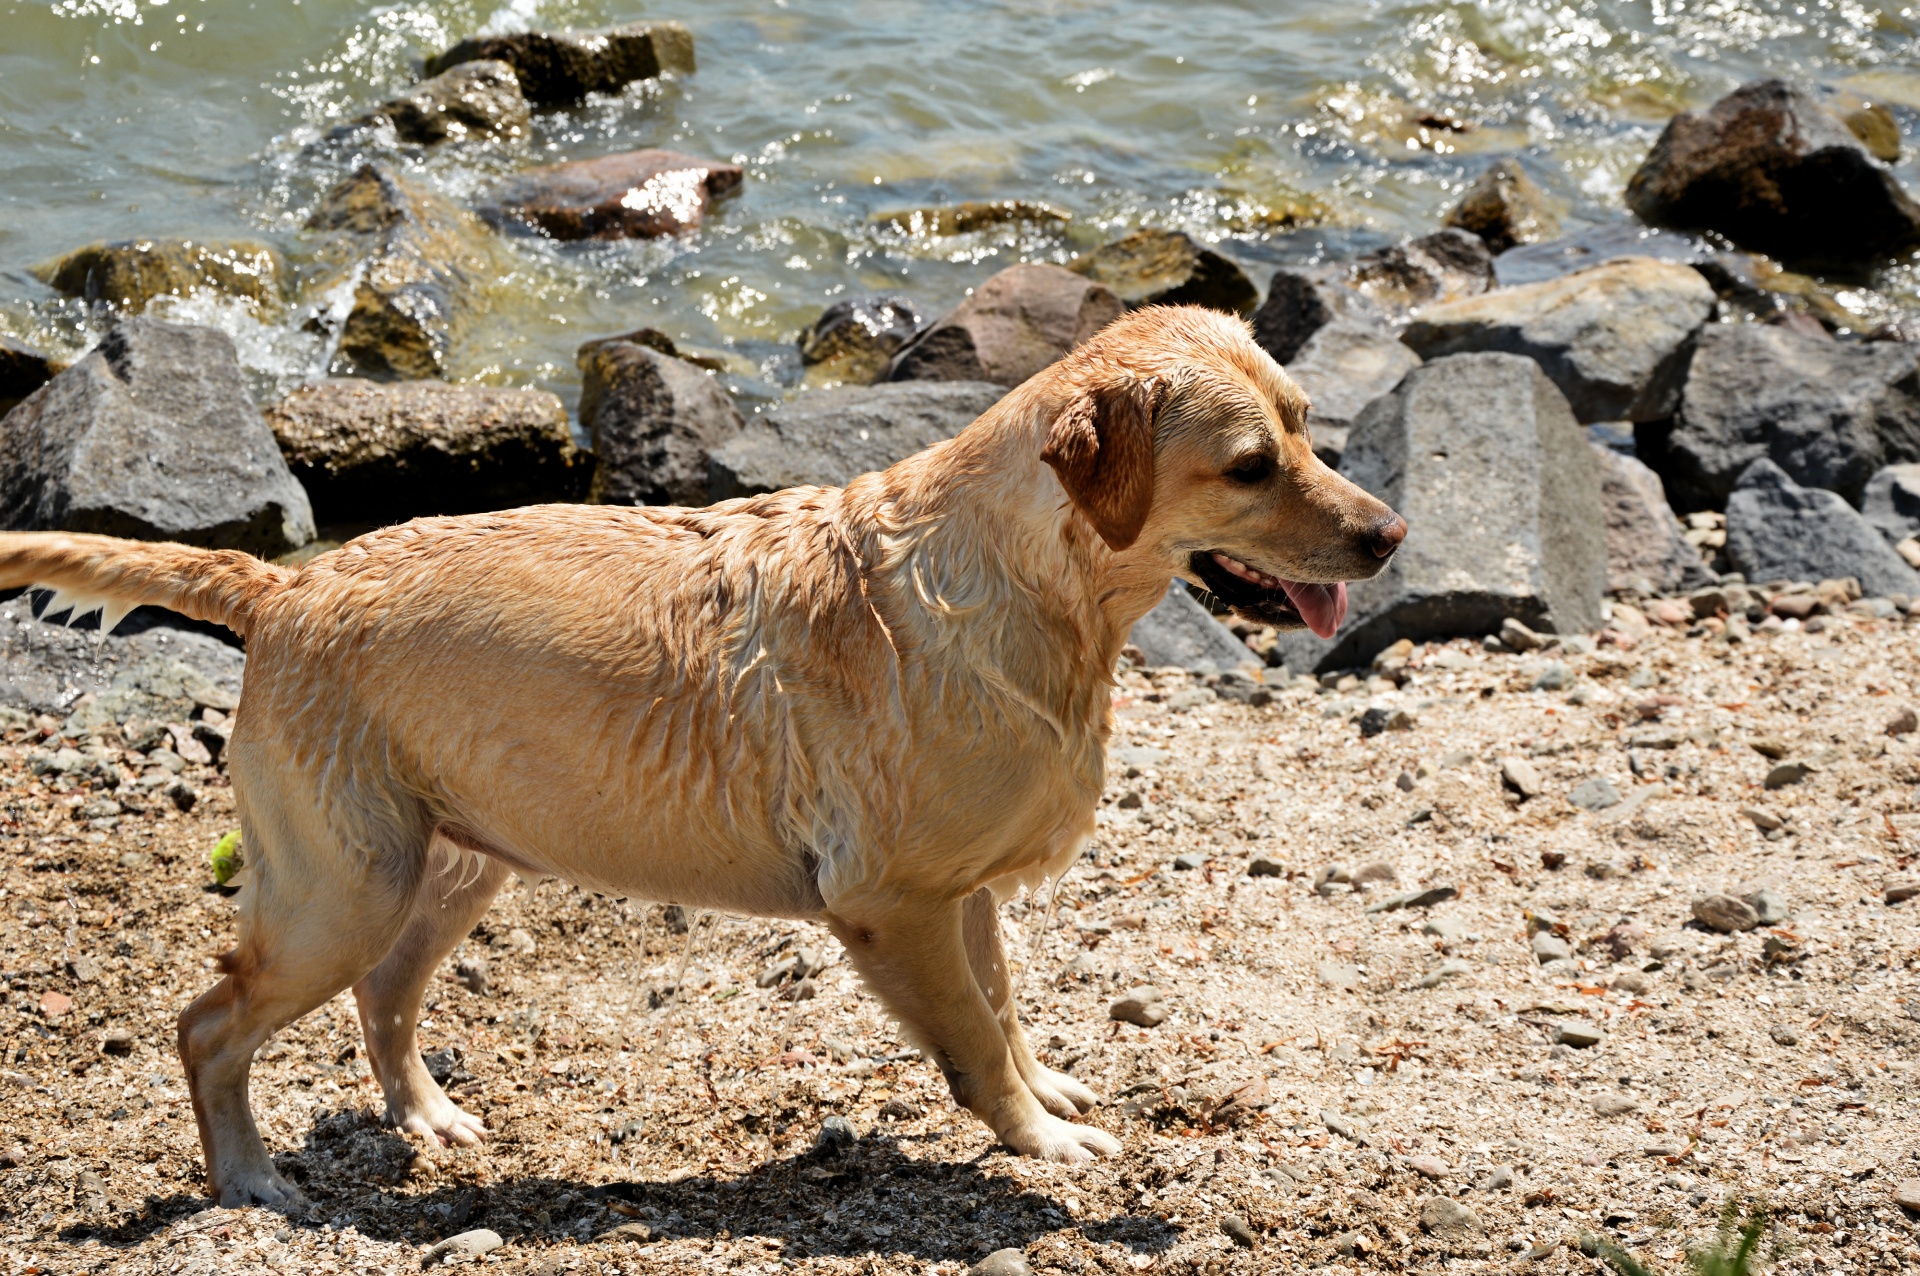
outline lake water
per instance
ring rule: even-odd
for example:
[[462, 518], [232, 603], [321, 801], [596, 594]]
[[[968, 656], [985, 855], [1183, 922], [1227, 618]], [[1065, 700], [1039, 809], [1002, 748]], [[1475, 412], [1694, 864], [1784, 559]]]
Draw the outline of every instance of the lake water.
[[[797, 376], [794, 336], [834, 296], [902, 289], [934, 317], [995, 269], [1021, 259], [1061, 260], [1139, 224], [1181, 227], [1243, 262], [1263, 289], [1271, 264], [1360, 249], [1429, 229], [1491, 157], [1515, 154], [1567, 207], [1567, 227], [1622, 218], [1620, 191], [1668, 116], [1761, 74], [1787, 74], [1891, 105], [1911, 141], [1920, 138], [1920, 26], [1911, 7], [1745, 0], [1462, 4], [1297, 0], [1293, 3], [835, 0], [664, 0], [650, 5], [564, 0], [371, 4], [353, 0], [0, 0], [0, 331], [72, 355], [96, 338], [102, 318], [51, 294], [27, 268], [90, 240], [174, 235], [266, 239], [288, 255], [298, 296], [285, 319], [263, 324], [237, 305], [194, 299], [168, 309], [233, 332], [262, 395], [325, 369], [324, 339], [300, 329], [320, 268], [302, 224], [321, 192], [365, 158], [386, 158], [459, 201], [523, 166], [656, 145], [744, 164], [745, 189], [684, 240], [575, 246], [519, 237], [506, 244], [478, 326], [456, 355], [455, 376], [577, 393], [573, 352], [582, 340], [645, 325], [737, 356], [730, 384], [750, 402], [776, 397]], [[423, 58], [478, 30], [597, 25], [643, 17], [680, 19], [695, 33], [699, 72], [539, 115], [529, 142], [384, 155], [316, 146], [325, 130], [414, 80]], [[1063, 229], [1001, 229], [960, 238], [912, 238], [870, 220], [884, 211], [971, 198], [1041, 199], [1073, 214]], [[1913, 268], [1902, 263], [1876, 281], [1895, 302], [1914, 299]]]

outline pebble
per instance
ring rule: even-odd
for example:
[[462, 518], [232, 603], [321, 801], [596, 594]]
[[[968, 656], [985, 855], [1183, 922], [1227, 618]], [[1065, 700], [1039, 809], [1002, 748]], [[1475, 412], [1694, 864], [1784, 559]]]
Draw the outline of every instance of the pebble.
[[1460, 960], [1448, 960], [1441, 963], [1420, 979], [1417, 986], [1423, 989], [1430, 989], [1438, 986], [1450, 978], [1470, 973], [1474, 970], [1470, 963]]
[[1009, 1247], [994, 1252], [968, 1269], [968, 1276], [1033, 1276], [1022, 1250]]
[[858, 1141], [858, 1134], [851, 1122], [844, 1116], [835, 1115], [827, 1118], [823, 1121], [810, 1155], [817, 1159], [825, 1159], [840, 1156], [852, 1150]]
[[1197, 853], [1186, 853], [1178, 856], [1173, 860], [1173, 866], [1176, 871], [1191, 871], [1203, 868], [1205, 864], [1205, 857]]
[[460, 960], [455, 967], [456, 979], [474, 995], [484, 995], [488, 992], [489, 969], [484, 959], [477, 956], [470, 956]]
[[1437, 1157], [1426, 1155], [1417, 1155], [1406, 1158], [1407, 1167], [1427, 1179], [1438, 1180], [1446, 1178], [1451, 1172], [1446, 1163]]
[[1894, 1188], [1893, 1197], [1895, 1203], [1910, 1211], [1920, 1212], [1920, 1178], [1911, 1178], [1900, 1181]]
[[1798, 1034], [1794, 1028], [1786, 1024], [1774, 1024], [1769, 1029], [1769, 1035], [1774, 1042], [1783, 1046], [1796, 1046], [1799, 1042]]
[[1542, 641], [1538, 633], [1515, 618], [1510, 617], [1503, 620], [1498, 636], [1499, 640], [1508, 648], [1515, 652], [1524, 652], [1536, 649], [1542, 645]]
[[1285, 1187], [1307, 1182], [1310, 1176], [1306, 1170], [1288, 1163], [1282, 1162], [1266, 1169], [1262, 1174], [1277, 1185]]
[[1322, 1124], [1331, 1132], [1358, 1143], [1365, 1142], [1366, 1123], [1356, 1118], [1349, 1118], [1323, 1109], [1319, 1114]]
[[1920, 729], [1920, 717], [1913, 708], [1907, 707], [1900, 710], [1890, 719], [1886, 727], [1886, 734], [1896, 736], [1912, 733]]
[[1577, 1021], [1563, 1021], [1556, 1024], [1552, 1031], [1552, 1039], [1555, 1044], [1570, 1046], [1577, 1049], [1588, 1048], [1599, 1045], [1603, 1038], [1603, 1033], [1597, 1026]]
[[1642, 973], [1635, 971], [1627, 971], [1617, 975], [1610, 981], [1610, 988], [1632, 994], [1644, 994], [1650, 985]]
[[1745, 902], [1755, 911], [1758, 926], [1776, 926], [1787, 919], [1790, 911], [1785, 897], [1770, 888], [1763, 888], [1745, 896]]
[[1280, 861], [1267, 856], [1256, 855], [1249, 863], [1247, 872], [1250, 877], [1284, 877], [1286, 873], [1286, 865]]
[[1780, 764], [1770, 769], [1764, 780], [1764, 787], [1768, 790], [1774, 790], [1801, 783], [1812, 773], [1812, 769], [1804, 763], [1794, 762]]
[[426, 1251], [421, 1260], [421, 1267], [428, 1267], [441, 1262], [450, 1255], [468, 1258], [479, 1257], [501, 1247], [504, 1243], [502, 1237], [491, 1229], [470, 1230], [441, 1240]]
[[131, 1053], [136, 1043], [137, 1039], [133, 1031], [123, 1028], [110, 1030], [103, 1036], [102, 1049], [106, 1054], [126, 1055]]
[[1257, 1248], [1257, 1239], [1247, 1221], [1236, 1213], [1228, 1213], [1221, 1216], [1219, 1222], [1220, 1230], [1236, 1244], [1244, 1248], [1251, 1249]]
[[1724, 933], [1748, 931], [1761, 923], [1757, 909], [1745, 901], [1725, 894], [1713, 894], [1695, 898], [1689, 907], [1693, 918], [1711, 929]]
[[1384, 861], [1373, 861], [1359, 867], [1352, 875], [1353, 883], [1362, 884], [1380, 882], [1391, 882], [1397, 879], [1396, 871], [1392, 865]]
[[1784, 821], [1776, 814], [1763, 808], [1749, 807], [1742, 810], [1741, 814], [1748, 819], [1763, 833], [1774, 831], [1784, 826]]
[[1546, 691], [1559, 691], [1565, 689], [1573, 680], [1572, 670], [1565, 663], [1556, 661], [1548, 664], [1533, 681], [1531, 689]]
[[1355, 965], [1331, 961], [1323, 961], [1316, 966], [1316, 974], [1320, 981], [1327, 986], [1349, 991], [1357, 989], [1362, 981], [1362, 974]]
[[1618, 805], [1623, 799], [1617, 787], [1608, 778], [1596, 776], [1583, 781], [1569, 792], [1568, 799], [1570, 804], [1582, 810], [1595, 811]]
[[1637, 1108], [1637, 1101], [1629, 1095], [1621, 1093], [1604, 1093], [1593, 1097], [1592, 1106], [1594, 1113], [1603, 1118], [1617, 1116], [1632, 1112]]
[[1510, 1167], [1498, 1164], [1475, 1184], [1476, 1190], [1487, 1192], [1509, 1189], [1513, 1184], [1516, 1177]]
[[645, 1243], [653, 1240], [653, 1231], [648, 1225], [637, 1222], [625, 1222], [595, 1235], [595, 1240], [602, 1242], [627, 1241], [637, 1243]]
[[1484, 1227], [1478, 1216], [1470, 1207], [1446, 1197], [1434, 1196], [1424, 1199], [1419, 1210], [1420, 1227], [1429, 1233], [1445, 1236], [1484, 1235]]
[[1129, 989], [1109, 1006], [1109, 1019], [1151, 1029], [1165, 1021], [1169, 1013], [1162, 994], [1151, 985], [1139, 985]]
[[1570, 959], [1573, 955], [1570, 943], [1549, 931], [1542, 931], [1533, 936], [1531, 943], [1532, 950], [1538, 961], [1543, 965], [1552, 961]]
[[1466, 924], [1458, 918], [1446, 917], [1428, 918], [1422, 927], [1422, 933], [1440, 939], [1445, 945], [1460, 942], [1467, 933]]
[[1501, 777], [1504, 784], [1526, 800], [1536, 796], [1543, 791], [1542, 781], [1537, 770], [1525, 759], [1515, 756], [1501, 758], [1500, 765]]
[[1920, 896], [1920, 878], [1908, 877], [1889, 877], [1884, 884], [1884, 901], [1889, 904], [1898, 904]]

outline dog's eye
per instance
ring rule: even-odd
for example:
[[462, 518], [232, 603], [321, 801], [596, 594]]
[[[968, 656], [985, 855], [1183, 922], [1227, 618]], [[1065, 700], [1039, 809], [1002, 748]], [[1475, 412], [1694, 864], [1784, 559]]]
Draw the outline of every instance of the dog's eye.
[[1270, 477], [1274, 470], [1274, 461], [1269, 455], [1257, 454], [1242, 459], [1226, 472], [1227, 477], [1237, 482], [1249, 484], [1259, 483]]

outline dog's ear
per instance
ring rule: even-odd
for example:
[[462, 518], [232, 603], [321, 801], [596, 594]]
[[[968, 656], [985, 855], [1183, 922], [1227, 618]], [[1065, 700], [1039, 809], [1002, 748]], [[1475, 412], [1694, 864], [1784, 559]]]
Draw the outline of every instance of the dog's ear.
[[1071, 401], [1052, 423], [1041, 458], [1052, 467], [1075, 505], [1113, 551], [1124, 550], [1135, 541], [1148, 516], [1153, 492], [1153, 441], [1152, 420], [1160, 395], [1154, 382], [1128, 382], [1089, 389]]

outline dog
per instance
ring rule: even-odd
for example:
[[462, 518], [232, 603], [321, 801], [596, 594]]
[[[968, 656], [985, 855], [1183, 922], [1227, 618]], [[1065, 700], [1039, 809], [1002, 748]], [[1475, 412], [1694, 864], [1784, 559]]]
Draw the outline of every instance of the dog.
[[220, 1204], [299, 1207], [300, 1193], [274, 1169], [245, 1097], [251, 1056], [270, 1034], [351, 986], [390, 1122], [449, 1144], [479, 1143], [484, 1126], [450, 1100], [422, 1066], [415, 1026], [428, 977], [479, 920], [508, 873], [556, 876], [605, 893], [826, 924], [904, 1032], [942, 1071], [955, 1098], [1016, 1152], [1070, 1164], [1120, 1150], [1107, 1132], [1072, 1120], [1097, 1102], [1089, 1088], [1037, 1061], [1018, 1020], [995, 906], [1019, 888], [1057, 877], [1093, 837], [1111, 720], [1112, 669], [1132, 627], [1179, 575], [1254, 620], [1331, 634], [1346, 610], [1345, 583], [1378, 573], [1407, 533], [1403, 519], [1313, 456], [1304, 396], [1237, 318], [1187, 306], [1128, 314], [1011, 392], [957, 436], [841, 489], [805, 487], [693, 509], [556, 505], [392, 525], [291, 570], [238, 553], [66, 533], [0, 533], [0, 586], [50, 588], [74, 617], [96, 609], [107, 628], [135, 604], [157, 604], [242, 634], [249, 665], [227, 755], [251, 874], [220, 980], [180, 1015], [177, 1033], [213, 1194]]

